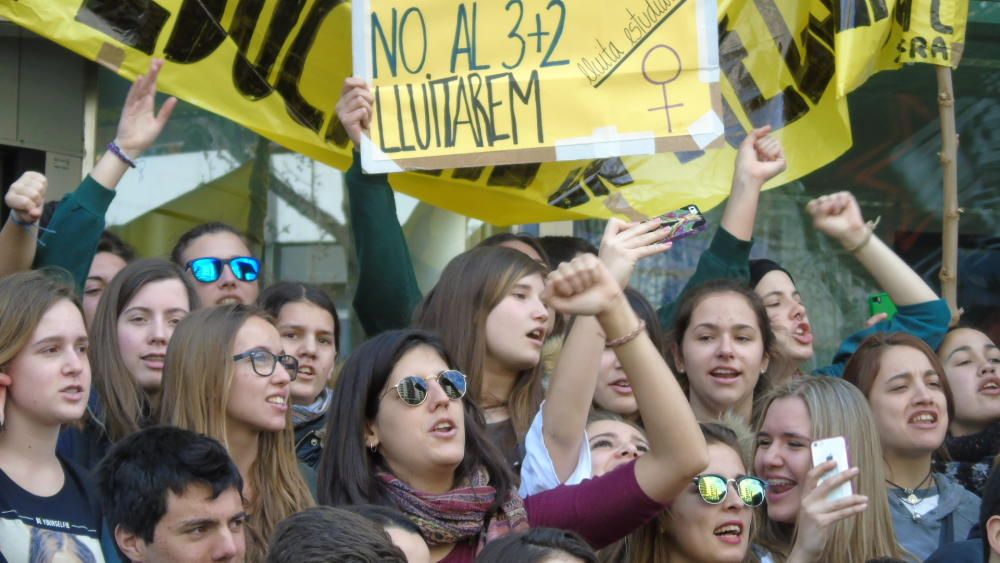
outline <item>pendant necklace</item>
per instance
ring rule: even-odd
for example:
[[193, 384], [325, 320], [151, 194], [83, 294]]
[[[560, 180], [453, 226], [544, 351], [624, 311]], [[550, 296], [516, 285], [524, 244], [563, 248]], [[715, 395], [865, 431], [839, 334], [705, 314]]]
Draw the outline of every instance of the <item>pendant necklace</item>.
[[917, 496], [915, 491], [919, 489], [931, 478], [932, 473], [930, 470], [923, 480], [914, 488], [909, 488], [903, 487], [887, 479], [886, 480], [887, 483], [895, 488], [901, 490], [904, 495], [897, 498], [913, 507], [921, 503], [924, 499]]

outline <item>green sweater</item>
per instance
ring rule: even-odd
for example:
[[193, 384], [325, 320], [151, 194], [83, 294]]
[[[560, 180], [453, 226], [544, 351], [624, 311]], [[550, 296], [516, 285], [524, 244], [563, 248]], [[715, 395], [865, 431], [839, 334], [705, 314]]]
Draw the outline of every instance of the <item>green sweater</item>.
[[81, 294], [102, 233], [105, 227], [105, 215], [116, 193], [104, 187], [88, 175], [81, 183], [76, 190], [65, 197], [60, 203], [46, 227], [53, 232], [45, 232], [37, 249], [33, 267], [38, 268], [50, 266], [63, 268], [72, 274], [77, 290]]
[[[413, 311], [422, 298], [415, 276], [412, 262], [402, 229], [397, 218], [394, 196], [386, 174], [366, 174], [362, 172], [357, 153], [345, 177], [350, 206], [350, 220], [360, 271], [354, 302], [354, 308], [364, 329], [369, 336], [385, 331], [409, 326]], [[681, 295], [704, 282], [720, 278], [749, 279], [748, 261], [752, 242], [738, 239], [720, 227], [717, 231], [708, 249], [701, 255], [695, 272], [687, 283]], [[658, 309], [659, 318], [665, 328], [669, 328], [675, 313], [676, 301]]]

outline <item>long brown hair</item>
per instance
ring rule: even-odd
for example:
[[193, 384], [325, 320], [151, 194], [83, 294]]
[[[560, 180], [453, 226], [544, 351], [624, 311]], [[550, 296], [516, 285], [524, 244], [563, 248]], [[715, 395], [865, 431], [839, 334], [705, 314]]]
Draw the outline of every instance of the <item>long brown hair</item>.
[[[272, 319], [254, 306], [236, 304], [203, 309], [192, 313], [179, 324], [169, 344], [164, 367], [159, 422], [198, 432], [220, 441], [227, 446], [227, 408], [234, 371], [233, 348], [237, 333], [251, 317], [261, 318], [270, 323]], [[257, 456], [244, 480], [253, 492], [247, 507], [251, 516], [248, 526], [247, 561], [264, 561], [267, 543], [279, 522], [288, 516], [315, 503], [301, 474], [293, 448], [293, 429], [290, 418], [281, 432], [260, 432]]]
[[90, 358], [95, 381], [94, 385], [103, 409], [103, 417], [99, 417], [88, 411], [92, 421], [102, 426], [109, 440], [114, 443], [128, 435], [138, 431], [155, 406], [150, 403], [151, 399], [128, 370], [121, 355], [117, 328], [119, 318], [125, 308], [140, 291], [149, 283], [173, 279], [180, 281], [187, 295], [189, 311], [196, 310], [200, 304], [191, 283], [178, 266], [164, 259], [152, 258], [132, 262], [114, 277], [101, 297], [90, 330], [92, 344]]
[[[861, 471], [854, 483], [855, 494], [866, 495], [869, 500], [868, 509], [834, 524], [823, 552], [817, 561], [833, 561], [849, 563], [859, 563], [880, 557], [894, 557], [907, 560], [908, 554], [895, 540], [892, 517], [885, 489], [885, 477], [881, 445], [873, 417], [867, 401], [855, 386], [838, 378], [809, 376], [796, 379], [767, 393], [760, 401], [761, 408], [755, 422], [755, 428], [761, 429], [768, 410], [776, 400], [796, 396], [804, 402], [809, 413], [813, 440], [843, 435], [849, 445], [852, 465], [859, 467]], [[756, 543], [770, 552], [777, 562], [787, 559], [795, 540], [794, 526], [763, 518]]]
[[768, 369], [760, 375], [753, 391], [754, 413], [758, 399], [772, 386], [770, 374], [774, 373], [774, 360], [778, 355], [778, 346], [762, 299], [744, 284], [732, 279], [719, 279], [709, 281], [684, 294], [679, 303], [673, 325], [665, 336], [665, 347], [670, 349], [666, 356], [667, 362], [682, 388], [690, 399], [690, 385], [685, 372], [677, 364], [677, 358], [682, 357], [684, 335], [690, 326], [693, 314], [698, 305], [716, 295], [730, 293], [743, 298], [751, 309], [757, 322], [762, 341], [764, 358], [768, 360]]
[[[545, 268], [521, 252], [503, 247], [478, 247], [459, 255], [447, 265], [435, 287], [429, 292], [415, 313], [415, 327], [435, 332], [440, 335], [449, 353], [455, 358], [457, 366], [469, 377], [469, 396], [478, 406], [483, 407], [484, 369], [486, 357], [486, 321], [491, 311], [506, 297], [517, 282], [526, 276], [538, 274], [544, 277], [547, 272]], [[535, 367], [520, 372], [508, 399], [508, 408], [518, 441], [521, 443], [542, 400], [541, 361]]]
[[946, 398], [949, 421], [954, 420], [954, 403], [950, 387], [943, 365], [932, 349], [920, 338], [905, 332], [875, 333], [863, 340], [845, 366], [844, 379], [859, 388], [865, 397], [869, 397], [875, 381], [881, 369], [882, 358], [885, 352], [891, 347], [897, 346], [913, 348], [924, 354], [939, 377], [943, 392]]

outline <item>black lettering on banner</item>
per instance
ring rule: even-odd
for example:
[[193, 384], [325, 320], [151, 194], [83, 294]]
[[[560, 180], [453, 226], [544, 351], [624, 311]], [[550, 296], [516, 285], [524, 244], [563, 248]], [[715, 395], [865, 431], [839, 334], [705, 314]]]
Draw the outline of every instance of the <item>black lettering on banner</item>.
[[[819, 102], [835, 74], [835, 58], [833, 49], [818, 39], [823, 35], [832, 36], [833, 21], [829, 16], [824, 21], [819, 21], [812, 17], [802, 36], [804, 57], [800, 53], [799, 48], [791, 32], [773, 0], [755, 0], [756, 5], [800, 92], [804, 94], [815, 104]], [[864, 15], [867, 19], [867, 7]]]
[[935, 36], [932, 42], [931, 49], [931, 57], [936, 58], [940, 56], [941, 60], [947, 61], [949, 57], [949, 50], [947, 44], [941, 36]]
[[596, 196], [600, 197], [610, 195], [606, 183], [619, 188], [634, 183], [633, 178], [622, 160], [617, 157], [593, 160], [586, 168], [576, 168], [571, 170], [562, 184], [548, 199], [548, 203], [553, 206], [568, 209], [587, 203], [591, 199], [586, 187]]
[[304, 68], [306, 59], [322, 24], [329, 13], [345, 0], [316, 0], [309, 12], [284, 59], [275, 88], [282, 96], [288, 113], [295, 121], [317, 133], [321, 130], [325, 116], [323, 112], [306, 101], [299, 91], [299, 84]]
[[781, 92], [770, 98], [765, 98], [743, 61], [749, 55], [736, 30], [730, 30], [728, 16], [725, 16], [719, 25], [720, 47], [720, 68], [732, 85], [742, 108], [755, 128], [770, 124], [773, 128], [777, 129], [802, 117], [808, 112], [809, 106], [800, 93], [792, 86], [785, 87]]
[[578, 176], [583, 168], [576, 168], [570, 171], [563, 183], [548, 199], [549, 205], [561, 208], [568, 209], [582, 205], [588, 202], [590, 198], [578, 180]]
[[170, 15], [166, 9], [152, 0], [84, 0], [75, 17], [76, 21], [86, 25], [124, 44], [152, 56], [159, 36]]
[[431, 176], [440, 177], [442, 173], [442, 170], [438, 169], [434, 169], [432, 170], [414, 170], [417, 172], [422, 174]]
[[265, 0], [240, 0], [230, 30], [230, 35], [238, 47], [240, 54], [234, 61], [233, 72], [234, 83], [239, 92], [251, 100], [261, 99], [271, 94], [273, 89], [268, 80], [278, 56], [300, 16], [304, 5], [304, 0], [280, 0], [274, 10], [266, 31], [266, 36], [254, 63], [247, 58], [251, 41], [261, 13]]
[[226, 38], [227, 33], [220, 23], [228, 0], [185, 0], [177, 13], [177, 20], [164, 51], [165, 60], [177, 63], [188, 64], [197, 62], [211, 55]]
[[930, 19], [932, 28], [939, 33], [951, 35], [955, 32], [953, 26], [943, 24], [940, 19], [940, 8], [941, 0], [932, 0], [930, 8]]
[[[835, 18], [837, 32], [863, 27], [869, 27], [872, 23], [872, 17], [877, 22], [888, 17], [888, 10], [884, 0], [835, 0], [833, 4], [839, 8], [839, 17]], [[869, 5], [873, 13], [869, 14]]]
[[526, 163], [522, 164], [504, 165], [494, 167], [487, 181], [487, 185], [493, 187], [501, 187], [521, 189], [526, 189], [534, 179], [541, 165], [540, 163]]
[[899, 0], [896, 7], [895, 14], [895, 21], [900, 25], [903, 32], [909, 31], [910, 27], [912, 4], [912, 0]]

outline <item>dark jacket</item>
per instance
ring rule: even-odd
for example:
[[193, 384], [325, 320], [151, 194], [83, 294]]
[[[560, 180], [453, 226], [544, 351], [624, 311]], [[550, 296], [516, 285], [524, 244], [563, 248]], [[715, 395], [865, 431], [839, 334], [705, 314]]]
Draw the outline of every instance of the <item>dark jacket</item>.
[[312, 421], [297, 425], [294, 430], [295, 438], [295, 448], [298, 459], [304, 464], [313, 469], [317, 468], [321, 456], [326, 429], [325, 429], [328, 412], [327, 415], [322, 416]]

